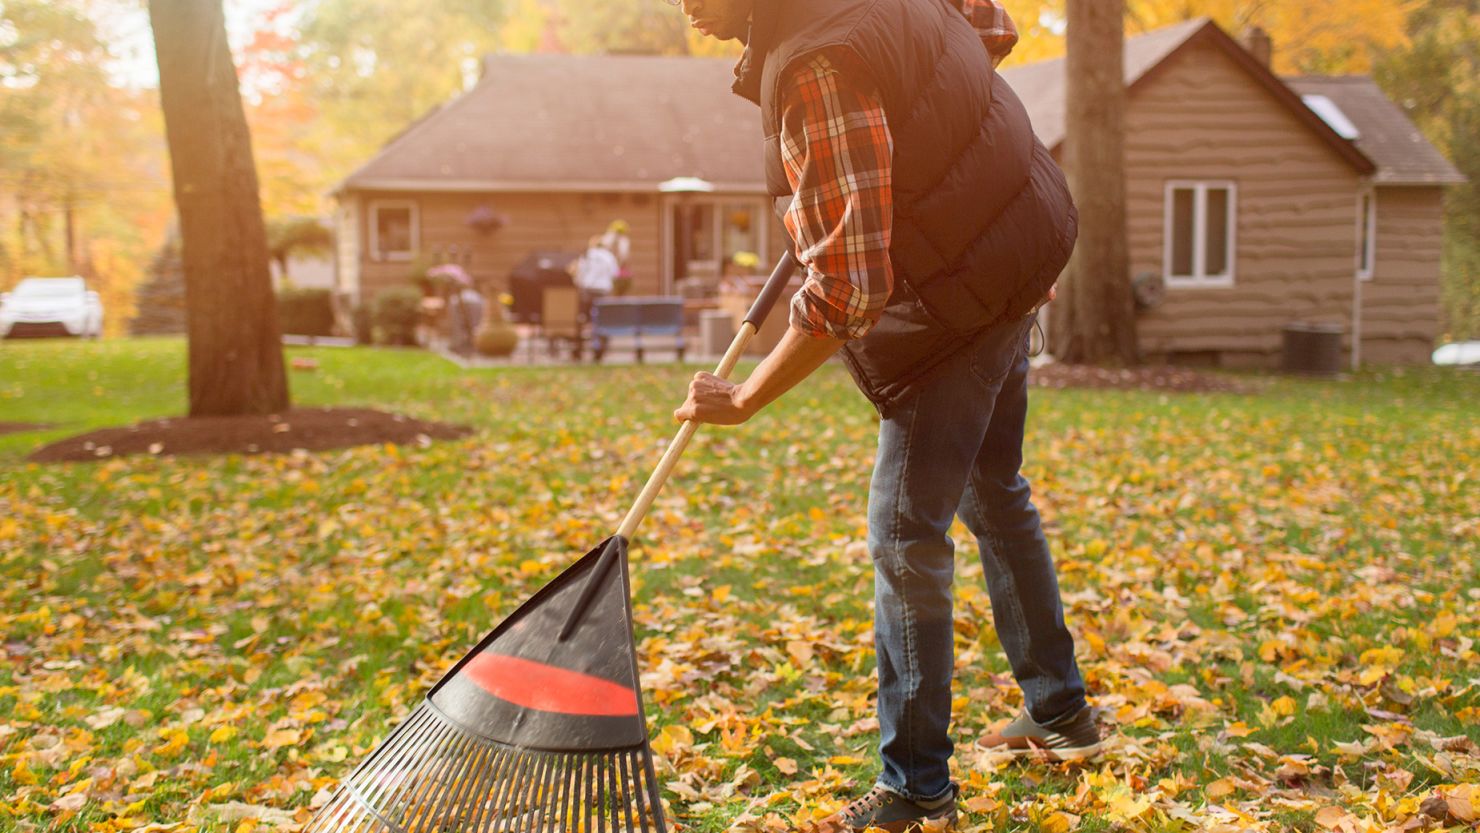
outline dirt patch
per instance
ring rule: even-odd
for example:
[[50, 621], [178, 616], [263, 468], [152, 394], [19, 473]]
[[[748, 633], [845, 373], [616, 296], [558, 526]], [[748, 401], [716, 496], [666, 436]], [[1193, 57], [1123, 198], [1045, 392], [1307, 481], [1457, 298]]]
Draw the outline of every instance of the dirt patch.
[[284, 453], [299, 449], [315, 451], [382, 443], [405, 444], [440, 439], [456, 439], [472, 433], [471, 427], [424, 421], [368, 409], [300, 409], [277, 415], [161, 419], [120, 428], [102, 429], [55, 442], [36, 450], [27, 459], [34, 462], [92, 461], [133, 454], [182, 455]]
[[1248, 382], [1221, 377], [1182, 367], [1164, 366], [1119, 369], [1052, 363], [1032, 370], [1029, 377], [1032, 385], [1051, 388], [1087, 388], [1185, 392], [1253, 393], [1257, 388]]
[[52, 426], [46, 424], [10, 422], [0, 422], [0, 435], [45, 429]]

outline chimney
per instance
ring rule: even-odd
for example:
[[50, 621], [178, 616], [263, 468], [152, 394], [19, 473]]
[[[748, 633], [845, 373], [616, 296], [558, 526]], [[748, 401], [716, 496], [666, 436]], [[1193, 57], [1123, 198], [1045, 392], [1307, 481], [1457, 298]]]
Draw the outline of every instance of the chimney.
[[1266, 30], [1258, 26], [1253, 26], [1246, 30], [1243, 39], [1243, 46], [1261, 65], [1267, 68], [1272, 68], [1272, 59], [1273, 45], [1271, 37]]

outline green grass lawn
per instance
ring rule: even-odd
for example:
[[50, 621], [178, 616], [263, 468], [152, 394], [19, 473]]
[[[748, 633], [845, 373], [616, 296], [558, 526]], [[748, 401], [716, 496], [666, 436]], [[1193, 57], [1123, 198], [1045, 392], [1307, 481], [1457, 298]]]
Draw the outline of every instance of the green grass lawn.
[[[88, 343], [0, 343], [0, 422], [50, 423], [54, 427], [0, 436], [0, 830], [251, 830], [253, 822], [218, 821], [209, 807], [236, 802], [309, 816], [306, 808], [376, 744], [451, 662], [526, 597], [615, 528], [675, 428], [670, 416], [696, 366], [462, 369], [417, 351], [293, 348], [318, 360], [319, 370], [291, 374], [297, 405], [366, 405], [478, 427], [467, 441], [264, 457], [131, 458], [44, 467], [23, 461], [37, 445], [75, 433], [183, 412], [185, 347], [178, 339]], [[1467, 789], [1480, 778], [1480, 664], [1474, 641], [1480, 630], [1480, 375], [1422, 370], [1329, 382], [1259, 379], [1257, 395], [1037, 391], [1027, 461], [1054, 548], [1083, 670], [1115, 740], [1106, 761], [1088, 768], [997, 761], [962, 744], [955, 761], [969, 829], [1383, 829], [1404, 824], [1438, 791], [1462, 820]], [[860, 543], [877, 420], [839, 367], [830, 367], [745, 428], [703, 430], [638, 535], [633, 562], [640, 667], [671, 818], [693, 831], [789, 831], [872, 783], [874, 748], [870, 563]], [[968, 742], [1021, 704], [993, 631], [974, 541], [958, 526], [956, 737]]]

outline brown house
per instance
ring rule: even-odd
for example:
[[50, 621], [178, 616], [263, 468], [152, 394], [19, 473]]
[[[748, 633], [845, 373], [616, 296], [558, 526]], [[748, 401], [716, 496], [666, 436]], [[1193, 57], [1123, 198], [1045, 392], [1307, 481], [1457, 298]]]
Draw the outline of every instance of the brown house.
[[[765, 196], [756, 108], [729, 93], [733, 61], [649, 56], [573, 56], [567, 55], [488, 56], [479, 84], [407, 129], [343, 182], [339, 190], [339, 286], [360, 298], [407, 282], [410, 265], [419, 255], [466, 261], [474, 278], [500, 286], [513, 266], [533, 250], [579, 250], [617, 218], [628, 222], [635, 293], [671, 293], [678, 277], [716, 274], [719, 258], [742, 250], [777, 257], [785, 238]], [[506, 228], [482, 234], [468, 221], [481, 206], [509, 217]], [[697, 180], [712, 190], [669, 192], [681, 179]], [[677, 262], [681, 251], [690, 262], [686, 268]]]
[[[1261, 57], [1241, 46], [1210, 21], [1199, 19], [1131, 38], [1126, 45], [1128, 193], [1132, 274], [1165, 281], [1164, 302], [1140, 314], [1141, 347], [1153, 360], [1261, 367], [1277, 361], [1283, 326], [1298, 322], [1342, 325], [1353, 362], [1418, 363], [1426, 361], [1437, 334], [1443, 188], [1464, 179], [1367, 77], [1278, 78]], [[774, 258], [786, 239], [765, 198], [754, 106], [728, 94], [731, 61], [624, 56], [590, 57], [492, 56], [478, 86], [414, 125], [341, 185], [339, 283], [358, 296], [404, 282], [413, 253], [457, 249], [479, 278], [499, 280], [531, 249], [573, 249], [618, 217], [631, 224], [637, 291], [669, 293], [682, 275], [714, 275], [720, 258], [744, 249]], [[1065, 62], [1057, 60], [1010, 69], [1004, 75], [1030, 108], [1036, 131], [1055, 150], [1064, 136]], [[485, 204], [512, 217], [510, 226], [485, 238], [467, 224], [468, 215]], [[698, 177], [714, 186], [709, 194], [665, 194], [661, 184], [676, 177]]]

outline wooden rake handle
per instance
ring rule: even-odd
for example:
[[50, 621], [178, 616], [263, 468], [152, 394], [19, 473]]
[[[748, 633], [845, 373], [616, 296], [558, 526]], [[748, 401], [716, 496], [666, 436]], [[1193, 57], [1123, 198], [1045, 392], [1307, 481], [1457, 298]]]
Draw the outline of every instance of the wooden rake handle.
[[[792, 253], [788, 252], [782, 258], [753, 304], [733, 341], [714, 372], [720, 379], [728, 379], [745, 348], [769, 315], [797, 267], [797, 263]], [[619, 527], [616, 535], [630, 540], [666, 482], [699, 426], [697, 422], [690, 420], [683, 423], [674, 439], [667, 447], [658, 465]]]
[[[596, 592], [615, 563], [622, 542], [630, 541], [636, 529], [649, 510], [699, 426], [697, 422], [690, 420], [683, 423], [674, 439], [667, 447], [658, 465], [592, 570], [558, 637], [560, 641], [566, 640], [580, 623]], [[790, 251], [781, 259], [747, 314], [735, 338], [715, 371], [715, 375], [723, 379], [728, 379], [746, 347], [766, 319], [799, 265]]]

